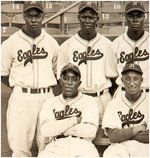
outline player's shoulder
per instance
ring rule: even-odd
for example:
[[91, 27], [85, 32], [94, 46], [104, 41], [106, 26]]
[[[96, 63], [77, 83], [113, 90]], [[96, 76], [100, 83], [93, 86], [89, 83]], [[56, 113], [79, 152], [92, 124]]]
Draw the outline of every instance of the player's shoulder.
[[83, 98], [84, 101], [87, 102], [91, 103], [92, 102], [96, 102], [94, 97], [90, 96], [91, 95], [81, 94]]
[[97, 36], [100, 40], [100, 42], [104, 42], [106, 46], [107, 45], [109, 45], [113, 42], [112, 41], [103, 35], [99, 33], [97, 33]]
[[50, 97], [45, 100], [43, 107], [45, 107], [49, 108], [56, 104], [56, 103], [59, 99], [59, 96], [53, 96], [55, 97]]
[[122, 34], [115, 38], [112, 42], [112, 44], [119, 43], [117, 42], [122, 42], [124, 40], [124, 36], [126, 36], [126, 33]]
[[74, 42], [74, 45], [76, 41], [75, 38], [77, 34], [73, 35], [72, 37], [70, 37], [66, 40], [60, 45], [61, 47], [68, 46], [72, 45], [72, 47]]
[[44, 30], [42, 30], [42, 34], [43, 33], [45, 37], [52, 46], [52, 43], [57, 44], [58, 44], [57, 40], [51, 35]]
[[113, 98], [110, 102], [109, 100], [108, 106], [113, 108], [118, 107], [118, 103], [119, 105], [122, 101], [122, 98], [120, 97], [115, 97], [117, 98]]

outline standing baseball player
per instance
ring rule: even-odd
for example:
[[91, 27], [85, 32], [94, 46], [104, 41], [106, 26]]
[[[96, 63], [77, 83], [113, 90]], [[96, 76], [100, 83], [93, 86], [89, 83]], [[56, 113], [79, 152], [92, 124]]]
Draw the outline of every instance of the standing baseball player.
[[80, 71], [77, 66], [71, 64], [67, 64], [69, 65], [64, 66], [60, 74], [60, 84], [62, 88], [62, 94], [52, 99], [47, 100], [44, 104], [39, 116], [40, 124], [40, 130], [45, 139], [46, 146], [42, 149], [38, 156], [41, 157], [57, 157], [55, 156], [64, 157], [85, 157], [89, 156], [94, 157], [98, 157], [99, 155], [97, 150], [92, 142], [96, 135], [97, 129], [98, 129], [99, 115], [98, 105], [96, 101], [90, 96], [85, 95], [78, 91], [78, 87], [79, 87], [81, 83], [80, 79], [81, 75]]
[[98, 103], [99, 104], [100, 118], [100, 125], [102, 120], [103, 114], [107, 105], [107, 103], [111, 100], [111, 96], [109, 92], [109, 87], [111, 87], [111, 83], [110, 79], [106, 77], [105, 72], [105, 65], [106, 55], [109, 50], [110, 44], [111, 46], [111, 41], [100, 34], [96, 32], [96, 26], [97, 22], [99, 19], [98, 13], [98, 9], [95, 3], [93, 2], [89, 2], [85, 1], [87, 2], [82, 2], [79, 6], [78, 14], [78, 18], [80, 23], [80, 27], [81, 27], [80, 31], [72, 37], [67, 40], [60, 46], [60, 50], [58, 54], [58, 79], [60, 75], [60, 72], [63, 66], [70, 62], [71, 63], [79, 67], [80, 70], [82, 74], [81, 80], [82, 82], [79, 88], [79, 90], [83, 93], [88, 95], [93, 96]]
[[121, 73], [122, 73], [122, 77], [121, 79], [124, 85], [125, 89], [125, 94], [123, 93], [122, 92], [121, 97], [118, 97], [110, 101], [106, 109], [103, 119], [102, 127], [103, 127], [110, 140], [111, 144], [104, 152], [104, 157], [109, 157], [107, 156], [116, 157], [140, 157], [147, 156], [148, 158], [149, 148], [149, 129], [148, 125], [149, 115], [148, 105], [149, 105], [148, 95], [145, 94], [147, 93], [142, 93], [141, 88], [141, 84], [143, 80], [142, 75], [143, 73], [139, 65], [135, 64], [136, 63], [131, 63], [128, 61]]
[[25, 2], [23, 10], [23, 17], [25, 21], [25, 25], [20, 30], [15, 33], [2, 43], [1, 60], [1, 68], [2, 82], [3, 82], [13, 88], [13, 91], [9, 99], [8, 107], [7, 112], [7, 123], [8, 141], [9, 145], [13, 152], [12, 156], [20, 157], [31, 156], [31, 152], [30, 151], [35, 133], [37, 121], [37, 117], [42, 105], [46, 98], [54, 96], [52, 90], [52, 86], [57, 84], [57, 81], [55, 77], [56, 69], [57, 52], [58, 48], [58, 44], [51, 36], [41, 29], [42, 22], [44, 18], [44, 11], [42, 6], [40, 2], [32, 1]]
[[[143, 6], [138, 2], [132, 1], [127, 4], [125, 10], [125, 15], [127, 23], [128, 29], [125, 33], [121, 35], [113, 41], [112, 46], [113, 50], [114, 51], [109, 54], [106, 62], [108, 67], [108, 69], [106, 66], [106, 72], [107, 72], [109, 77], [114, 78], [112, 77], [117, 77], [116, 84], [117, 82], [118, 88], [114, 96], [115, 97], [119, 95], [125, 90], [122, 84], [121, 79], [121, 73], [122, 69], [127, 61], [129, 60], [133, 60], [134, 62], [140, 66], [143, 72], [143, 79], [144, 79], [142, 83], [141, 88], [145, 93], [149, 92], [149, 41], [149, 34], [146, 30], [145, 32], [144, 28], [145, 10]], [[110, 77], [109, 75], [110, 73], [111, 75]]]

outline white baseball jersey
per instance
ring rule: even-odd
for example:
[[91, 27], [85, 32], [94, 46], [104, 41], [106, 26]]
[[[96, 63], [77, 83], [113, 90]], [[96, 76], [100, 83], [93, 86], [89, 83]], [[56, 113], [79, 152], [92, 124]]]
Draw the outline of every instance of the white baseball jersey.
[[[45, 102], [39, 116], [39, 128], [42, 135], [43, 136], [52, 138], [63, 133], [67, 133], [67, 135], [71, 135], [85, 138], [91, 140], [93, 140], [96, 134], [97, 129], [98, 127], [99, 115], [99, 111], [97, 102], [93, 99], [93, 97], [85, 95], [79, 92], [78, 96], [72, 99], [66, 100], [61, 96], [63, 95], [56, 96], [58, 97], [51, 98]], [[78, 117], [82, 120], [79, 122], [77, 122], [77, 118], [75, 117]], [[87, 125], [88, 129], [86, 127]]]
[[148, 99], [147, 95], [144, 94], [146, 93], [142, 93], [140, 98], [134, 103], [133, 104], [128, 101], [124, 94], [123, 93], [121, 97], [118, 97], [114, 99], [109, 102], [103, 117], [102, 128], [104, 129], [108, 127], [109, 128], [117, 128], [121, 129], [135, 126], [144, 123], [145, 121], [147, 125], [148, 123], [149, 116]]
[[1, 59], [2, 57], [1, 70], [1, 75], [4, 76], [10, 76], [9, 78], [10, 86], [17, 86], [33, 88], [39, 88], [48, 87], [57, 83], [55, 77], [54, 73], [56, 73], [56, 67], [57, 53], [59, 45], [58, 44], [55, 39], [54, 39], [48, 34], [43, 30], [42, 30], [41, 34], [37, 38], [33, 39], [28, 36], [21, 31], [23, 30], [19, 30], [2, 43], [2, 49], [1, 54], [2, 52]]
[[80, 88], [82, 92], [87, 92], [92, 93], [104, 90], [105, 89], [111, 87], [111, 84], [110, 79], [106, 78], [105, 73], [105, 69], [106, 61], [105, 63], [106, 57], [106, 55], [109, 50], [109, 46], [111, 45], [111, 41], [98, 33], [97, 33], [96, 37], [93, 39], [89, 41], [85, 40], [82, 38], [77, 34], [76, 34], [61, 45], [60, 50], [58, 54], [58, 69], [57, 67], [58, 73], [58, 79], [60, 76], [60, 72], [63, 66], [69, 63], [71, 63], [79, 67], [80, 70], [82, 75], [81, 78], [82, 83], [81, 84]]
[[138, 64], [141, 68], [143, 72], [143, 79], [144, 79], [141, 86], [143, 88], [149, 88], [149, 83], [148, 85], [149, 79], [149, 38], [149, 34], [146, 30], [144, 34], [138, 41], [134, 41], [130, 39], [127, 35], [127, 33], [125, 33], [122, 35], [121, 35], [112, 42], [112, 46], [113, 52], [111, 52], [108, 56], [106, 63], [106, 73], [108, 77], [118, 77], [116, 81], [117, 84], [123, 86], [123, 84], [121, 81], [121, 74], [122, 70], [125, 65], [126, 62], [133, 57], [136, 64]]

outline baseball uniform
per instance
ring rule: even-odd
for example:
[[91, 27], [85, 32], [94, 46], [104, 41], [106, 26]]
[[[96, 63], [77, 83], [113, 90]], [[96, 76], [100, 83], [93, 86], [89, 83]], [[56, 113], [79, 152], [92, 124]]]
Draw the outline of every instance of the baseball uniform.
[[57, 65], [58, 65], [57, 69], [58, 75], [58, 79], [60, 76], [60, 72], [62, 67], [67, 64], [70, 63], [74, 64], [74, 65], [78, 66], [82, 74], [81, 79], [82, 82], [80, 87], [79, 88], [82, 92], [96, 97], [94, 97], [99, 103], [100, 107], [100, 120], [102, 120], [103, 114], [107, 104], [111, 99], [111, 97], [108, 91], [108, 88], [111, 87], [111, 83], [110, 79], [106, 77], [105, 73], [106, 73], [105, 67], [106, 63], [105, 64], [106, 58], [106, 54], [108, 53], [111, 42], [110, 40], [106, 38], [102, 35], [98, 33], [97, 33], [96, 37], [89, 41], [85, 40], [82, 38], [77, 34], [76, 34], [66, 41], [60, 46], [60, 49], [58, 55], [58, 61]]
[[[133, 127], [141, 124], [145, 122], [148, 124], [149, 116], [148, 103], [148, 99], [147, 95], [144, 94], [146, 93], [142, 93], [139, 99], [134, 103], [129, 102], [127, 98], [126, 98], [124, 94], [121, 95], [121, 97], [118, 97], [110, 101], [105, 111], [104, 118], [103, 116], [102, 128], [107, 129], [105, 128], [110, 128], [115, 129], [113, 128], [124, 129], [129, 127]], [[117, 143], [113, 143], [105, 150], [104, 155], [105, 156], [111, 156], [113, 157], [118, 156], [122, 157], [123, 156], [127, 157], [132, 156], [148, 156], [149, 144], [147, 144], [141, 143], [135, 140], [128, 140], [123, 142]], [[148, 129], [150, 128], [148, 127], [147, 127]]]
[[[98, 105], [96, 101], [90, 96], [85, 95], [80, 92], [79, 93], [75, 98], [69, 99], [64, 99], [62, 95], [62, 94], [52, 99], [47, 100], [43, 106], [39, 116], [40, 123], [40, 127], [39, 130], [41, 134], [41, 137], [48, 138], [49, 142], [47, 142], [46, 146], [42, 149], [38, 156], [40, 157], [49, 156], [61, 156], [59, 157], [67, 156], [71, 157], [84, 156], [99, 156], [97, 151], [95, 147], [92, 143], [92, 141], [95, 137], [97, 130], [98, 126], [99, 116]], [[43, 140], [45, 139], [41, 139], [41, 141]]]
[[149, 34], [146, 30], [143, 35], [138, 41], [134, 41], [129, 38], [126, 32], [125, 34], [121, 35], [112, 42], [112, 51], [108, 56], [108, 57], [106, 61], [106, 72], [107, 76], [112, 77], [117, 77], [116, 83], [119, 85], [118, 89], [115, 94], [114, 97], [120, 94], [121, 92], [121, 87], [124, 86], [121, 81], [121, 72], [126, 62], [131, 59], [134, 58], [135, 63], [139, 65], [141, 68], [143, 72], [143, 79], [144, 79], [142, 84], [141, 87], [143, 89], [147, 92], [149, 91], [149, 82], [148, 84], [149, 78]]
[[[13, 151], [13, 156], [18, 155], [31, 156], [30, 150], [34, 136], [36, 127], [37, 120], [37, 116], [41, 108], [43, 103], [48, 97], [53, 96], [53, 94], [51, 86], [58, 84], [55, 77], [56, 69], [56, 64], [58, 47], [58, 43], [48, 34], [43, 30], [40, 35], [34, 39], [24, 34], [22, 30], [19, 30], [2, 43], [1, 68], [1, 76], [9, 76], [9, 82], [11, 87], [13, 87], [13, 91], [10, 97], [9, 102], [7, 113], [7, 121], [8, 137], [8, 141], [10, 146]], [[17, 136], [21, 135], [21, 137]]]

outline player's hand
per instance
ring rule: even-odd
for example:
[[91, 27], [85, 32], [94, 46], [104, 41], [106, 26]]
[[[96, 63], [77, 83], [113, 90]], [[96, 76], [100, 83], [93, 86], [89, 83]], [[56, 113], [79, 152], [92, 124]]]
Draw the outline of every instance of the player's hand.
[[144, 123], [143, 123], [140, 125], [134, 126], [133, 129], [133, 135], [135, 135], [140, 132], [142, 131], [146, 131], [147, 127], [147, 125], [145, 121]]

